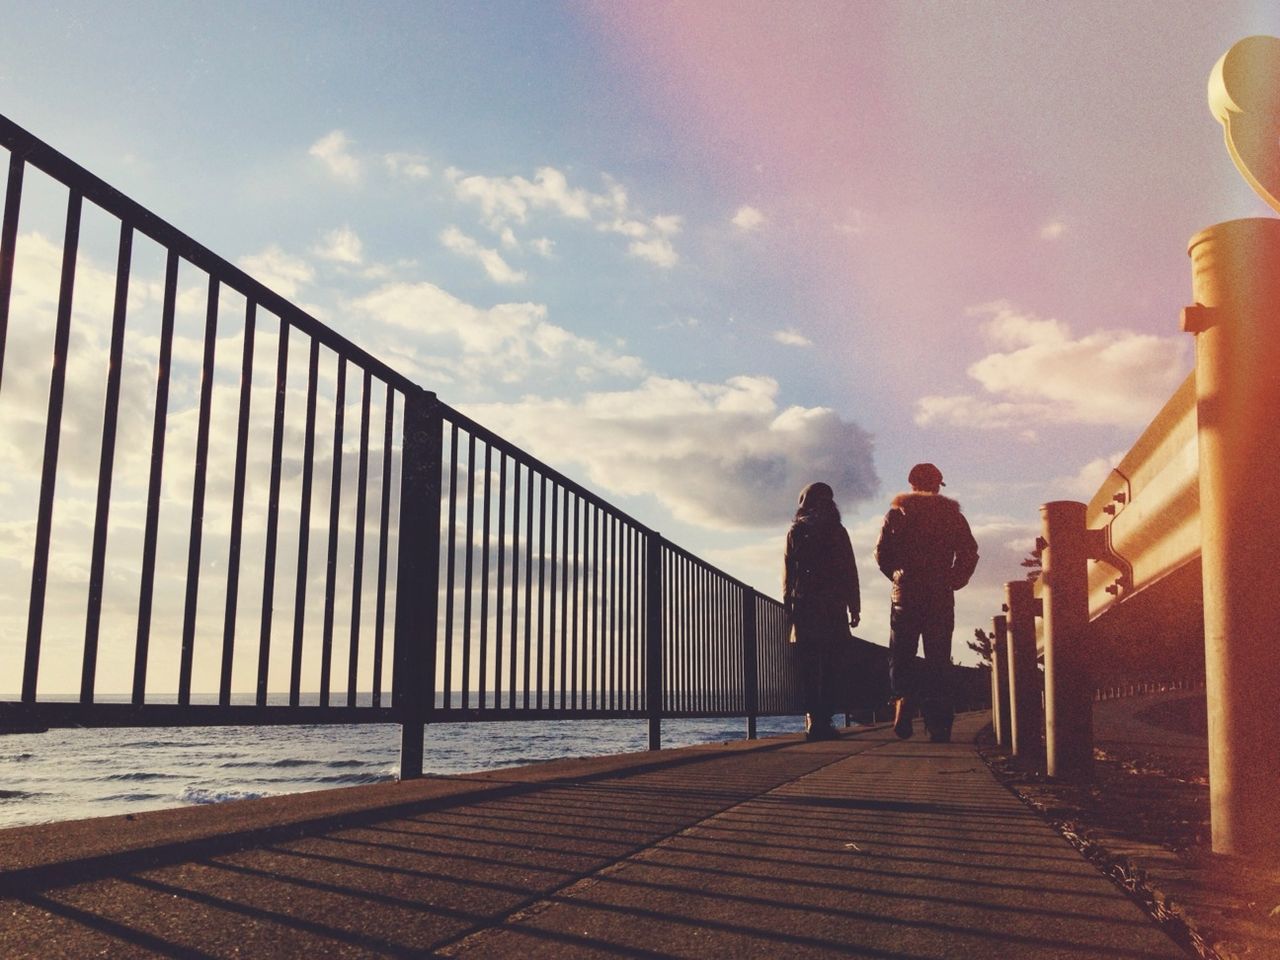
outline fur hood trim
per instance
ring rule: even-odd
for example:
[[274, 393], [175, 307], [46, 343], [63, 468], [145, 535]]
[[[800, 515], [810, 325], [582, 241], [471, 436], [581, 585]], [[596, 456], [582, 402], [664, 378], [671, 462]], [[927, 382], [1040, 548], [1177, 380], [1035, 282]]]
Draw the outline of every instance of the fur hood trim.
[[892, 501], [891, 509], [897, 509], [905, 512], [910, 508], [921, 506], [926, 510], [935, 508], [933, 504], [937, 504], [937, 509], [949, 509], [956, 512], [960, 511], [960, 504], [955, 500], [939, 493], [934, 493], [923, 491], [911, 491], [897, 494]]

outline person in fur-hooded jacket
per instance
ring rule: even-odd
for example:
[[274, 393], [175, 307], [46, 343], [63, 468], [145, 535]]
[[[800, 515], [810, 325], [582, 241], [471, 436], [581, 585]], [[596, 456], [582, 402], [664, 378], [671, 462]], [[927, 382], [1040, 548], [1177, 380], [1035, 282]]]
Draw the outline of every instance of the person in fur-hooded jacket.
[[[897, 495], [885, 517], [874, 554], [880, 570], [892, 581], [890, 633], [890, 683], [896, 700], [894, 732], [903, 739], [912, 736], [912, 714], [918, 706], [923, 713], [927, 731], [934, 742], [949, 742], [953, 715], [948, 679], [954, 621], [954, 592], [966, 586], [978, 562], [977, 544], [957, 502], [939, 493], [944, 484], [940, 470], [930, 462], [914, 465], [908, 476], [911, 492]], [[923, 639], [925, 661], [922, 671], [915, 655]]]
[[860, 620], [860, 587], [851, 543], [835, 501], [831, 486], [818, 481], [807, 486], [800, 494], [797, 512], [787, 535], [784, 559], [784, 606], [792, 627], [791, 640], [797, 646], [806, 712], [806, 737], [811, 740], [829, 739], [837, 736], [830, 720], [839, 705], [837, 661], [842, 647], [850, 645], [850, 631]]

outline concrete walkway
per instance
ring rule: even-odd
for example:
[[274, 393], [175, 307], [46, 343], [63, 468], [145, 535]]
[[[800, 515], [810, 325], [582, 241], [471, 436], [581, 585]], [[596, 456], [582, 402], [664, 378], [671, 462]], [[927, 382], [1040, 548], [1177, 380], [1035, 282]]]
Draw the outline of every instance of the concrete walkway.
[[975, 714], [956, 723], [956, 743], [898, 742], [885, 727], [847, 732], [838, 742], [806, 744], [795, 738], [696, 747], [653, 754], [561, 762], [511, 770], [0, 831], [0, 956], [16, 957], [181, 956], [727, 957], [1010, 958], [1133, 958], [1185, 956], [1141, 911], [992, 778], [967, 741], [987, 718]]

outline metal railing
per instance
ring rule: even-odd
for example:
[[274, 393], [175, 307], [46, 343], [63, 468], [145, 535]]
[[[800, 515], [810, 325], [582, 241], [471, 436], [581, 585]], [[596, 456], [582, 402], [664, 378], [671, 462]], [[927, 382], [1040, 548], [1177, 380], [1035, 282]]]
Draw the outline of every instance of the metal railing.
[[[16, 698], [0, 702], [0, 726], [161, 725], [395, 722], [404, 728], [403, 775], [421, 772], [422, 724], [433, 720], [647, 717], [656, 748], [662, 717], [747, 716], [799, 713], [799, 692], [781, 605], [669, 542], [624, 512], [455, 409], [1, 116], [0, 144], [9, 154], [0, 236], [0, 428], [12, 427], [5, 518], [30, 548], [25, 615], [0, 643], [0, 690], [21, 688]], [[51, 351], [41, 445], [19, 443]], [[57, 265], [58, 288], [51, 318], [32, 292], [48, 262]], [[113, 270], [84, 245], [85, 233], [111, 238]], [[52, 209], [62, 226], [61, 250], [43, 239]], [[88, 445], [96, 452], [90, 478], [64, 464], [85, 459]], [[70, 695], [68, 663], [78, 659], [79, 690]], [[88, 563], [59, 563], [58, 550]], [[60, 527], [58, 517], [90, 517]]]

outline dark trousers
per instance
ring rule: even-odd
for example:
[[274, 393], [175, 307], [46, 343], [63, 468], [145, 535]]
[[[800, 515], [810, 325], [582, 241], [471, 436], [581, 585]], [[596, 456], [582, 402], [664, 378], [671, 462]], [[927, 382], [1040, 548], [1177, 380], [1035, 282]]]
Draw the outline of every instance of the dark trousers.
[[793, 615], [795, 650], [805, 712], [824, 725], [836, 710], [844, 707], [840, 686], [842, 678], [840, 667], [843, 649], [850, 644], [846, 608], [833, 602], [810, 602], [798, 605]]
[[[946, 595], [892, 606], [890, 625], [890, 681], [894, 697], [906, 697], [909, 703], [922, 709], [926, 724], [948, 726], [953, 718], [953, 705], [948, 680], [954, 619], [954, 596], [948, 591]], [[915, 657], [923, 640], [924, 664], [920, 663]]]

